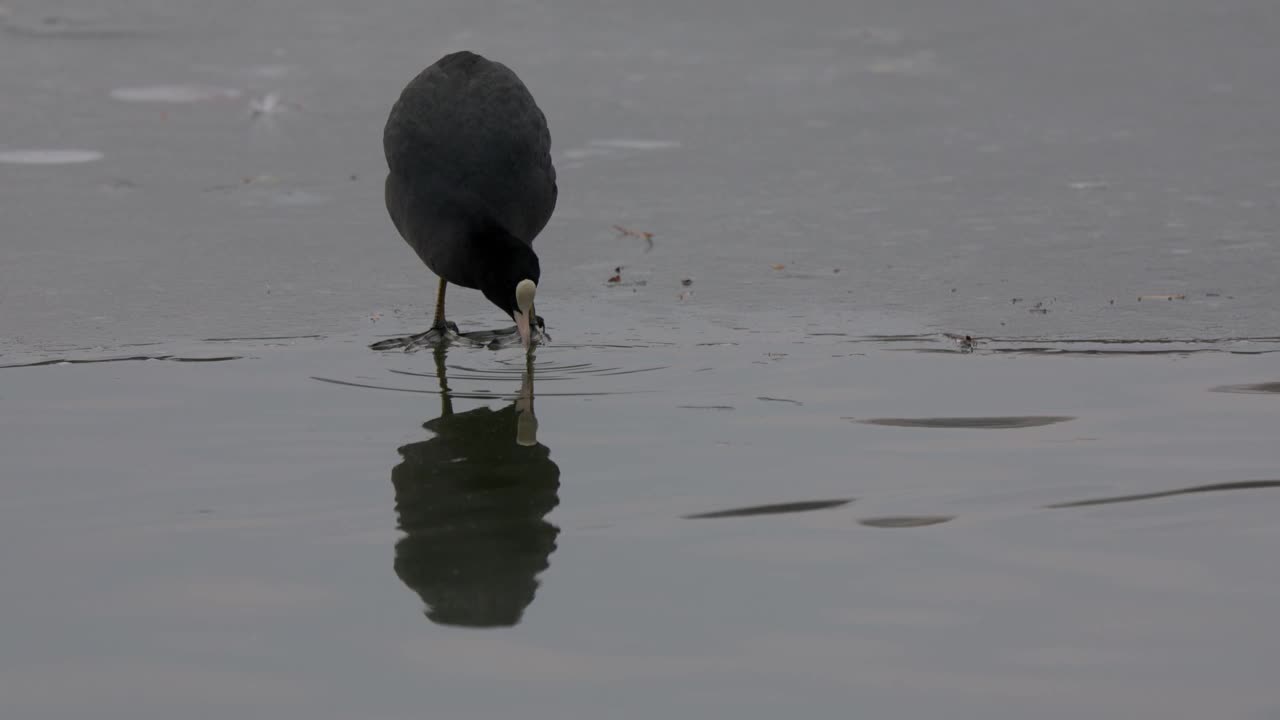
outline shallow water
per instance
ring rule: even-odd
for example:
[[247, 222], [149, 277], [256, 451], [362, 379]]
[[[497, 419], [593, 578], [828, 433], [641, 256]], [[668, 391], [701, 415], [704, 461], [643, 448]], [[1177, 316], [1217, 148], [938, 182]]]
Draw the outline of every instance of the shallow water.
[[[369, 718], [935, 717], [1276, 717], [1275, 510], [1280, 507], [1280, 357], [1275, 140], [1277, 14], [1264, 4], [931, 2], [653, 8], [616, 3], [380, 4], [356, 12], [337, 3], [291, 0], [234, 9], [192, 2], [5, 2], [0, 17], [0, 152], [44, 164], [0, 164], [4, 222], [0, 343], [0, 717], [141, 719], [178, 717]], [[529, 363], [518, 349], [370, 350], [369, 345], [426, 329], [435, 284], [393, 230], [381, 205], [380, 123], [402, 84], [440, 53], [469, 46], [519, 69], [551, 119], [562, 202], [538, 246], [546, 276], [537, 303], [552, 338]], [[477, 294], [451, 290], [450, 320], [479, 333], [509, 326]]]
[[[0, 662], [5, 704], [20, 716], [166, 717], [194, 706], [286, 717], [559, 715], [645, 717], [653, 714], [767, 717], [790, 705], [833, 717], [851, 703], [901, 717], [948, 708], [964, 717], [1116, 711], [1151, 717], [1185, 709], [1237, 717], [1274, 707], [1267, 664], [1275, 649], [1267, 624], [1278, 588], [1268, 573], [1278, 481], [1271, 395], [1212, 392], [1216, 387], [1280, 374], [1275, 355], [1186, 354], [1152, 358], [892, 352], [884, 343], [827, 336], [777, 340], [707, 329], [700, 343], [544, 346], [528, 370], [519, 350], [373, 353], [365, 345], [379, 336], [192, 344], [170, 359], [5, 368], [0, 525], [6, 581], [0, 588], [6, 638]], [[896, 427], [861, 422], [883, 417], [1020, 417], [1052, 414], [1071, 420], [1039, 425]]]

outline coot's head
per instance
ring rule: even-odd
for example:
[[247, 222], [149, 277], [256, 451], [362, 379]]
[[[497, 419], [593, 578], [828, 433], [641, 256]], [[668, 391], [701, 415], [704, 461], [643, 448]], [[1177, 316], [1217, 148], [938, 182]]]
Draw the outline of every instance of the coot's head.
[[490, 301], [513, 318], [525, 350], [531, 349], [534, 341], [534, 331], [541, 329], [541, 319], [535, 315], [534, 302], [541, 270], [537, 257], [530, 247], [517, 240], [507, 245], [505, 253], [493, 256], [494, 262], [485, 284], [481, 290]]

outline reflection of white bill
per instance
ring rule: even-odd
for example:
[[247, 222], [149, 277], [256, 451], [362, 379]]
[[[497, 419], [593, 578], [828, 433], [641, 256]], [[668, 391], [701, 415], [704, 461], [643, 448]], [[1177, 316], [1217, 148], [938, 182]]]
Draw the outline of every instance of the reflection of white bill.
[[534, 413], [533, 400], [533, 375], [532, 364], [528, 363], [523, 374], [521, 388], [515, 403], [517, 420], [516, 443], [521, 446], [530, 447], [537, 444], [537, 420]]

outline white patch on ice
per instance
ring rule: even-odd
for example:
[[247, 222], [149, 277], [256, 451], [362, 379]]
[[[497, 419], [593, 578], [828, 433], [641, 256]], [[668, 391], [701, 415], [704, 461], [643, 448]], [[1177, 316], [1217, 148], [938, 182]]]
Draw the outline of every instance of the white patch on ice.
[[596, 156], [606, 155], [610, 154], [608, 150], [591, 148], [575, 148], [564, 151], [562, 154], [563, 157], [570, 160], [578, 160]]
[[38, 165], [53, 165], [76, 164], [96, 161], [103, 158], [103, 154], [97, 151], [73, 149], [27, 149], [23, 150], [0, 151], [0, 163], [7, 164]]
[[678, 141], [618, 138], [614, 139], [593, 140], [588, 143], [593, 147], [628, 150], [655, 150], [679, 148], [682, 144]]
[[113, 89], [110, 94], [113, 99], [129, 102], [143, 102], [185, 104], [216, 100], [240, 98], [241, 90], [232, 88], [204, 85], [158, 85], [154, 86], [126, 87]]

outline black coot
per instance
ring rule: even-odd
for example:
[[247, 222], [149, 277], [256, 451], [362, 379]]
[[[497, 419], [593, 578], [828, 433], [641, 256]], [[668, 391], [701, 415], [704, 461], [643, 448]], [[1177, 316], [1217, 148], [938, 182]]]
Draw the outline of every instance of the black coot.
[[440, 280], [435, 317], [430, 335], [446, 336], [445, 291], [448, 283], [478, 290], [515, 320], [524, 347], [531, 348], [542, 321], [534, 312], [534, 298], [540, 277], [539, 261], [530, 244], [552, 215], [558, 194], [546, 118], [521, 80], [508, 67], [468, 51], [448, 54], [421, 72], [403, 91], [391, 111], [384, 130], [384, 147], [389, 169], [384, 191], [390, 217], [401, 235]]

